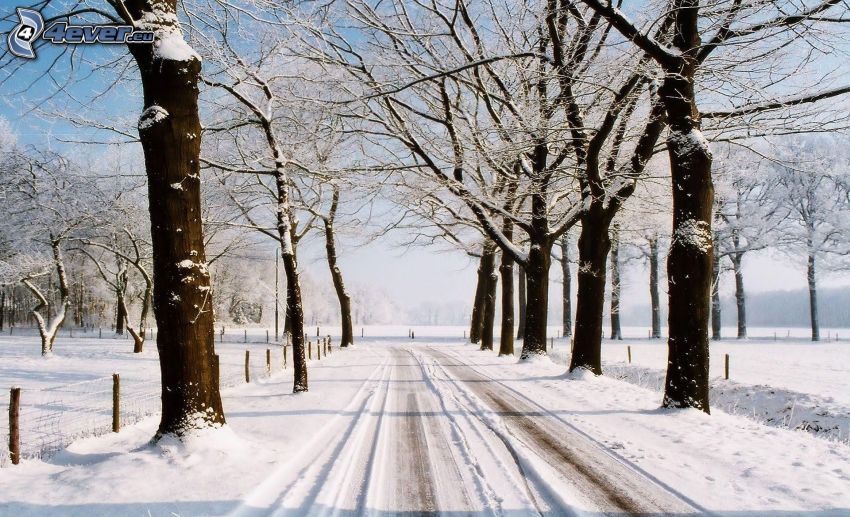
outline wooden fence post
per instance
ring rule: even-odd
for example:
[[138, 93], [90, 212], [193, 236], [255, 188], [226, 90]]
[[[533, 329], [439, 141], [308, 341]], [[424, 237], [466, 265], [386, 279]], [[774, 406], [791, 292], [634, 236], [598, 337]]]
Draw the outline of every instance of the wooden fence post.
[[266, 329], [266, 343], [269, 343], [269, 331], [270, 330]]
[[631, 348], [630, 345], [627, 345], [628, 361], [629, 364], [631, 364], [632, 360]]
[[317, 360], [321, 361], [322, 352], [322, 348], [321, 344], [319, 340], [317, 340], [317, 348], [316, 346], [317, 352]]
[[271, 376], [271, 350], [267, 348], [266, 353], [266, 360], [267, 374]]
[[[99, 339], [102, 338], [102, 328], [99, 328]], [[10, 329], [10, 335], [11, 333], [11, 327]]]
[[729, 366], [730, 358], [729, 354], [725, 354], [725, 359], [724, 363], [725, 369], [725, 379], [728, 380], [729, 378]]
[[286, 369], [287, 367], [287, 349], [289, 345], [284, 345], [283, 350], [283, 368]]
[[317, 325], [317, 333], [316, 335], [318, 339], [320, 336], [320, 329]]
[[249, 360], [249, 350], [246, 350], [245, 355], [245, 381], [246, 383], [250, 383], [250, 379]]
[[247, 343], [247, 329], [244, 329], [244, 335], [243, 342], [246, 343]]
[[113, 373], [113, 400], [112, 423], [112, 431], [116, 433], [120, 432], [120, 377], [118, 373]]
[[19, 421], [20, 411], [20, 401], [21, 387], [12, 387], [10, 395], [9, 418], [9, 452], [11, 461], [14, 466], [20, 464], [20, 425]]
[[312, 342], [310, 341], [308, 341], [308, 360], [312, 360]]

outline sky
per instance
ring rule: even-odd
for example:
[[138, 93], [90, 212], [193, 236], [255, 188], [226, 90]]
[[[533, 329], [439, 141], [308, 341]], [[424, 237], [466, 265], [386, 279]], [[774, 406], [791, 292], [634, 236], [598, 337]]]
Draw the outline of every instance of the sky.
[[[395, 239], [391, 236], [360, 247], [342, 246], [340, 258], [344, 273], [350, 282], [378, 287], [388, 294], [402, 308], [412, 308], [424, 303], [464, 304], [470, 302], [475, 286], [477, 262], [461, 253], [440, 252], [423, 248], [400, 249], [394, 245]], [[0, 84], [0, 116], [8, 120], [21, 142], [62, 147], [55, 138], [70, 138], [81, 133], [66, 121], [45, 122], [30, 112], [43, 100], [46, 88], [28, 87], [28, 81], [50, 61], [46, 50], [39, 60], [28, 64], [27, 73]], [[796, 289], [806, 287], [805, 268], [777, 253], [753, 252], [745, 260], [746, 287], [749, 292]], [[97, 101], [97, 110], [79, 115], [85, 118], [95, 118], [98, 112], [114, 114], [135, 121], [140, 92], [131, 81], [125, 81]], [[624, 273], [624, 304], [646, 304], [648, 273], [644, 264], [631, 263]], [[99, 84], [93, 80], [67, 83], [67, 91], [71, 96], [83, 99], [105, 86], [102, 78]], [[323, 257], [323, 248], [316, 243], [309, 243], [301, 257], [302, 267], [313, 269]], [[558, 301], [561, 277], [557, 263], [552, 263], [550, 300]], [[850, 274], [821, 275], [832, 284], [845, 285], [850, 284]], [[122, 51], [118, 49], [90, 49], [91, 57], [97, 58]], [[732, 275], [727, 273], [721, 289], [728, 294], [732, 285]], [[72, 113], [86, 110], [71, 106]], [[0, 70], [0, 79], [6, 78]]]

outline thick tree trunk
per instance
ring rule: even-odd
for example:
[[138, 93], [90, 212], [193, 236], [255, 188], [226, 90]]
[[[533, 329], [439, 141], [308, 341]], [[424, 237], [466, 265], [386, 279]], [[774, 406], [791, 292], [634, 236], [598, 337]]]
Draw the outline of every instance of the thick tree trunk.
[[744, 284], [744, 280], [742, 266], [743, 253], [735, 253], [732, 257], [735, 279], [735, 295], [737, 311], [737, 326], [738, 330], [737, 339], [743, 339], [747, 338], [746, 307], [746, 296]]
[[620, 297], [621, 285], [619, 255], [619, 231], [615, 228], [612, 232], [612, 244], [610, 252], [611, 259], [610, 263], [612, 277], [611, 280], [611, 302], [610, 307], [611, 339], [622, 340], [622, 336], [620, 314]]
[[325, 227], [326, 255], [333, 283], [337, 296], [340, 305], [342, 334], [340, 345], [342, 347], [347, 347], [354, 343], [352, 318], [351, 311], [351, 299], [345, 288], [342, 274], [337, 264], [335, 241], [334, 221], [339, 201], [339, 192], [338, 188], [334, 188], [331, 207], [329, 215], [325, 220]]
[[127, 5], [134, 20], [146, 19], [145, 27], [155, 31], [157, 40], [177, 48], [181, 52], [160, 52], [158, 45], [129, 45], [139, 67], [144, 93], [144, 111], [139, 121], [139, 134], [144, 153], [148, 184], [153, 254], [154, 310], [158, 328], [157, 341], [162, 379], [162, 413], [156, 438], [167, 434], [181, 436], [195, 429], [225, 423], [219, 390], [219, 380], [215, 374], [214, 326], [209, 273], [207, 269], [201, 214], [199, 161], [201, 138], [198, 104], [198, 81], [201, 68], [200, 58], [183, 42], [179, 27], [175, 26], [177, 3], [173, 0], [151, 0]]
[[493, 350], [494, 329], [496, 306], [496, 301], [498, 278], [494, 268], [489, 278], [486, 291], [483, 315], [480, 350]]
[[714, 251], [712, 270], [711, 303], [711, 317], [712, 339], [719, 340], [722, 338], [721, 331], [722, 317], [722, 313], [719, 294], [720, 272], [720, 258], [718, 254], [719, 247], [715, 246]]
[[[663, 403], [665, 407], [694, 407], [709, 413], [709, 343], [708, 336], [709, 302], [712, 284], [713, 250], [711, 220], [714, 192], [711, 175], [711, 155], [708, 144], [698, 126], [699, 114], [694, 101], [693, 81], [695, 66], [692, 55], [687, 55], [680, 70], [669, 70], [660, 91], [667, 112], [669, 126], [667, 144], [671, 167], [673, 210], [673, 237], [667, 262], [669, 290], [668, 343], [668, 365]], [[697, 48], [699, 44], [695, 3], [678, 14], [674, 45], [682, 50]]]
[[560, 262], [563, 281], [562, 286], [562, 333], [564, 337], [568, 337], [572, 336], [572, 314], [571, 291], [571, 275], [569, 263], [569, 237], [566, 232], [560, 239], [561, 253]]
[[527, 286], [525, 271], [524, 267], [520, 265], [518, 268], [518, 310], [517, 331], [516, 338], [520, 340], [524, 339], [526, 322], [527, 296], [526, 292]]
[[820, 337], [819, 330], [819, 320], [817, 298], [816, 269], [816, 260], [814, 254], [810, 252], [808, 256], [807, 267], [807, 279], [809, 292], [810, 308], [811, 336], [812, 341], [819, 341]]
[[547, 330], [549, 269], [551, 261], [551, 246], [546, 246], [532, 242], [529, 252], [526, 270], [526, 290], [527, 300], [525, 329], [521, 359], [528, 359], [534, 355], [547, 355]]
[[611, 244], [609, 233], [610, 219], [605, 215], [600, 213], [600, 209], [593, 207], [582, 220], [582, 227], [578, 243], [579, 257], [576, 318], [570, 369], [584, 368], [599, 376], [602, 372], [601, 363], [601, 345], [606, 279], [606, 263]]
[[484, 323], [484, 316], [487, 293], [489, 292], [491, 279], [495, 268], [495, 259], [496, 247], [490, 240], [484, 243], [477, 273], [477, 284], [472, 313], [470, 329], [470, 342], [477, 345], [481, 340]]
[[650, 254], [649, 258], [650, 268], [650, 285], [651, 311], [651, 338], [656, 339], [661, 339], [661, 317], [659, 287], [659, 248], [657, 236], [649, 239]]

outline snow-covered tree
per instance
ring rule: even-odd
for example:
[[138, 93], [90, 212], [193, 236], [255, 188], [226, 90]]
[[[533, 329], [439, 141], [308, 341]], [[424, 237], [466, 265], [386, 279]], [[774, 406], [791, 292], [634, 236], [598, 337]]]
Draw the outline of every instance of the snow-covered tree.
[[778, 179], [778, 187], [775, 195], [780, 208], [786, 217], [781, 229], [780, 247], [794, 258], [802, 257], [805, 262], [810, 305], [811, 339], [816, 342], [820, 339], [817, 297], [817, 279], [819, 270], [846, 264], [846, 258], [850, 252], [850, 156], [847, 152], [848, 138], [841, 136], [827, 137], [803, 136], [773, 141], [776, 162], [772, 168]]

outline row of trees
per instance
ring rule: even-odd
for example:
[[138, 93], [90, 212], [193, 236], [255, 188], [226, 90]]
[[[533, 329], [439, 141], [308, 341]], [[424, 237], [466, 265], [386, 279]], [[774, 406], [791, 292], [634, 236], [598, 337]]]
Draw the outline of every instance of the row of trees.
[[[845, 151], [848, 141], [845, 135], [810, 135], [763, 139], [751, 146], [720, 144], [714, 146], [716, 165], [713, 181], [717, 187], [713, 222], [714, 256], [711, 307], [711, 339], [721, 339], [720, 278], [727, 271], [733, 278], [738, 339], [747, 338], [747, 321], [744, 261], [752, 252], [769, 251], [802, 267], [801, 278], [808, 283], [812, 341], [820, 340], [817, 304], [817, 272], [843, 271], [847, 269], [850, 251], [850, 159]], [[610, 335], [612, 339], [621, 338], [619, 315], [619, 289], [621, 270], [627, 264], [638, 261], [649, 270], [650, 287], [648, 291], [651, 311], [651, 337], [661, 337], [658, 276], [662, 275], [660, 243], [669, 242], [669, 220], [642, 212], [639, 205], [630, 204], [615, 221], [611, 233], [612, 247], [609, 255]], [[562, 334], [570, 336], [569, 313], [571, 302], [569, 298], [570, 270], [562, 270], [565, 290], [563, 307], [566, 323]], [[573, 252], [569, 246], [555, 256], [559, 261]]]
[[[842, 18], [824, 14], [842, 9], [832, 0], [801, 7], [790, 3], [715, 2], [706, 6], [695, 0], [672, 0], [630, 14], [597, 0], [501, 6], [488, 2], [457, 2], [450, 5], [353, 2], [331, 6], [321, 20], [309, 25], [291, 52], [322, 66], [337, 91], [351, 92], [341, 104], [345, 119], [369, 142], [363, 149], [380, 175], [394, 170], [393, 185], [408, 209], [429, 228], [428, 233], [473, 253], [478, 242], [480, 263], [470, 336], [491, 347], [490, 325], [479, 324], [492, 318], [496, 283], [496, 252], [501, 252], [502, 328], [512, 328], [512, 262], [523, 268], [525, 280], [522, 358], [545, 354], [549, 267], [553, 245], [574, 226], [579, 224], [577, 298], [570, 369], [582, 368], [601, 374], [601, 337], [607, 258], [611, 249], [611, 225], [643, 180], [653, 159], [669, 172], [673, 227], [667, 256], [669, 357], [664, 405], [708, 409], [708, 328], [715, 253], [712, 225], [715, 202], [710, 141], [742, 141], [758, 135], [804, 131], [844, 120], [817, 108], [817, 101], [847, 93], [847, 87], [826, 89], [814, 84], [789, 84], [826, 60], [809, 49], [812, 40], [829, 41]], [[512, 353], [512, 332], [502, 331], [500, 352]]]
[[[496, 278], [502, 281], [501, 353], [513, 354], [514, 268], [521, 270], [519, 322], [524, 338], [520, 358], [545, 355], [550, 266], [553, 248], [569, 249], [562, 241], [571, 228], [580, 226], [573, 351], [570, 367], [601, 373], [601, 341], [607, 261], [612, 245], [612, 225], [630, 203], [642, 205], [635, 213], [659, 211], [651, 170], [664, 169], [671, 179], [664, 190], [673, 222], [667, 257], [669, 357], [664, 406], [708, 409], [708, 321], [715, 255], [713, 219], [715, 204], [710, 141], [744, 141], [753, 137], [834, 127], [841, 119], [819, 102], [847, 92], [838, 73], [815, 76], [828, 51], [843, 52], [841, 1], [781, 2], [662, 0], [630, 13], [601, 0], [497, 3], [461, 0], [448, 4], [401, 1], [282, 5], [266, 0], [178, 3], [174, 0], [105, 0], [103, 7], [78, 9], [73, 2], [43, 0], [39, 6], [56, 13], [131, 25], [156, 33], [154, 45], [128, 45], [129, 56], [110, 56], [101, 67], [62, 49], [38, 78], [64, 73], [62, 56], [94, 74], [128, 69], [142, 85], [142, 112], [135, 130], [100, 122], [87, 124], [142, 144], [149, 204], [151, 265], [147, 277], [134, 262], [133, 232], [108, 236], [132, 241], [121, 260], [151, 282], [162, 378], [163, 412], [158, 434], [182, 434], [198, 426], [225, 422], [215, 373], [213, 295], [200, 176], [218, 187], [212, 220], [219, 228], [250, 230], [277, 242], [286, 279], [287, 309], [294, 348], [294, 392], [308, 390], [303, 338], [303, 312], [297, 253], [299, 241], [317, 224], [325, 235], [328, 261], [343, 311], [349, 302], [336, 259], [335, 228], [341, 193], [351, 191], [367, 202], [380, 194], [405, 208], [391, 225], [416, 229], [416, 235], [432, 242], [447, 242], [480, 259], [472, 332], [492, 347], [492, 324], [496, 303]], [[51, 320], [35, 317], [48, 342], [63, 320], [71, 290], [63, 262], [64, 242], [79, 229], [91, 227], [89, 213], [70, 205], [59, 226], [47, 231], [37, 275], [21, 279], [39, 300], [45, 298], [36, 282], [54, 268], [62, 302]], [[51, 191], [68, 194], [83, 183], [86, 173], [69, 182], [68, 166], [50, 157], [29, 164], [64, 184]], [[78, 196], [66, 195], [46, 200], [25, 217], [40, 217]], [[83, 246], [115, 253], [115, 246], [98, 235], [83, 237]], [[102, 265], [102, 276], [122, 290], [122, 268]], [[9, 195], [42, 199], [39, 185], [7, 190]], [[9, 78], [21, 76], [24, 64], [4, 54]]]

